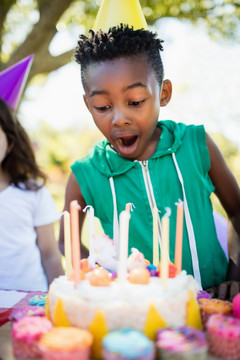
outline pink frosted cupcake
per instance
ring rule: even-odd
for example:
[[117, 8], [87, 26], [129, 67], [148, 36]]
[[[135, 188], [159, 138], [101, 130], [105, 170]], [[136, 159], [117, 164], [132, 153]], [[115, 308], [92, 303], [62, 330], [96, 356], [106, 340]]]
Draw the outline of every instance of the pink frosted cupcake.
[[73, 327], [56, 327], [42, 337], [39, 343], [40, 348], [42, 357], [45, 360], [88, 360], [90, 356], [90, 349], [93, 342], [93, 336], [89, 331]]
[[220, 314], [216, 314], [211, 316], [207, 322], [206, 326], [209, 345], [209, 352], [218, 357], [222, 358], [226, 360], [240, 360], [240, 320], [235, 318], [231, 316], [227, 316]]
[[187, 360], [185, 359], [193, 360], [207, 360], [207, 349], [208, 351], [207, 341], [204, 332], [189, 326], [183, 326], [176, 328], [164, 328], [159, 330], [157, 334], [157, 343], [156, 343], [158, 354], [160, 359], [165, 360]]
[[42, 336], [44, 334], [51, 330], [53, 326], [51, 322], [45, 317], [33, 316], [26, 316], [13, 323], [12, 330], [12, 339], [14, 354], [17, 357], [29, 359], [35, 358], [40, 356], [40, 352], [38, 342]]
[[27, 306], [29, 305], [22, 307], [13, 309], [10, 315], [9, 314], [9, 319], [12, 324], [24, 317], [27, 316], [45, 316], [46, 314], [45, 309], [41, 306]]

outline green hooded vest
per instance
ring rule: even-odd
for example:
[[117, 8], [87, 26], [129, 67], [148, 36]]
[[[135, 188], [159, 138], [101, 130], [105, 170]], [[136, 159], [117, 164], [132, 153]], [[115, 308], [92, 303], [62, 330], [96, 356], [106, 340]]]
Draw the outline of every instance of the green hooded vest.
[[[210, 163], [204, 126], [186, 125], [167, 120], [158, 122], [158, 126], [162, 128], [161, 136], [155, 153], [147, 162], [133, 161], [121, 157], [111, 148], [110, 144], [106, 139], [95, 144], [86, 157], [75, 162], [71, 167], [78, 182], [87, 205], [91, 205], [94, 209], [95, 216], [99, 218], [105, 233], [113, 239], [113, 228], [114, 208], [118, 216], [124, 210], [127, 203], [135, 204], [131, 216], [129, 226], [129, 251], [133, 246], [143, 253], [148, 260], [152, 263], [152, 247], [153, 231], [152, 210], [149, 199], [149, 190], [144, 179], [144, 169], [148, 168], [150, 187], [157, 207], [160, 212], [160, 217], [164, 216], [167, 207], [171, 209], [170, 223], [169, 248], [170, 261], [174, 262], [177, 202], [179, 199], [183, 200], [183, 189], [180, 178], [182, 179], [195, 238], [196, 250], [201, 277], [202, 287], [207, 288], [225, 281], [228, 264], [226, 256], [217, 238], [213, 215], [213, 211], [210, 196], [213, 191], [214, 187], [208, 174]], [[194, 274], [189, 238], [186, 222], [184, 220], [183, 236], [182, 268], [186, 270], [188, 274]], [[116, 203], [114, 207], [114, 196], [109, 179], [113, 180]], [[177, 164], [175, 166], [172, 153], [174, 154]], [[176, 167], [180, 170], [179, 176]]]

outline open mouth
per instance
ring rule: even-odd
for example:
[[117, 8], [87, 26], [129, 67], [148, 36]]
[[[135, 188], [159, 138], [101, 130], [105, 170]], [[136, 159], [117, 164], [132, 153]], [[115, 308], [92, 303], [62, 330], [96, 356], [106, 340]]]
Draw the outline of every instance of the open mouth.
[[129, 147], [133, 145], [136, 141], [138, 137], [139, 136], [134, 135], [136, 136], [126, 136], [118, 138], [118, 143], [123, 146]]

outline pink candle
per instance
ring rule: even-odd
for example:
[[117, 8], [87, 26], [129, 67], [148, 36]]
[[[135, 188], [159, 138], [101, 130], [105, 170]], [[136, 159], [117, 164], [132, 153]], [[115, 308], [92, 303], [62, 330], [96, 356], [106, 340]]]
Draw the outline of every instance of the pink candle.
[[165, 291], [167, 287], [168, 274], [169, 266], [169, 218], [166, 214], [162, 219], [162, 239], [161, 254], [160, 271], [160, 275], [163, 285]]
[[175, 248], [175, 265], [177, 269], [177, 275], [182, 269], [182, 249], [183, 229], [183, 204], [184, 203], [180, 202], [178, 203], [177, 204], [177, 214], [176, 229]]
[[76, 288], [77, 285], [80, 280], [80, 260], [81, 256], [80, 251], [80, 237], [79, 232], [80, 234], [79, 227], [79, 213], [80, 207], [77, 201], [75, 200], [70, 203], [70, 217], [71, 233], [72, 253], [72, 258], [74, 274], [74, 287]]

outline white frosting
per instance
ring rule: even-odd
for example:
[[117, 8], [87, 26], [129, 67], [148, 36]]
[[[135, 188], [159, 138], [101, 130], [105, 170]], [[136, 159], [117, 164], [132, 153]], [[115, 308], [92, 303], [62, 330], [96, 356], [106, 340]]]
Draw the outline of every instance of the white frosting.
[[88, 280], [81, 281], [75, 290], [73, 281], [68, 281], [66, 277], [62, 276], [53, 281], [50, 287], [49, 292], [50, 315], [53, 319], [54, 309], [59, 297], [64, 305], [64, 310], [71, 325], [87, 329], [92, 322], [97, 311], [101, 310], [105, 317], [109, 331], [118, 329], [129, 328], [134, 328], [141, 331], [144, 329], [150, 304], [153, 304], [159, 314], [168, 326], [181, 326], [186, 324], [186, 307], [189, 296], [190, 289], [195, 297], [200, 288], [198, 284], [191, 275], [187, 275], [184, 270], [175, 278], [169, 279], [167, 283], [167, 289], [164, 290], [161, 279], [156, 277], [151, 277], [149, 284], [145, 285], [132, 284], [127, 281], [123, 284], [120, 284], [116, 281], [111, 282], [111, 285], [106, 287], [100, 286], [91, 286]]

